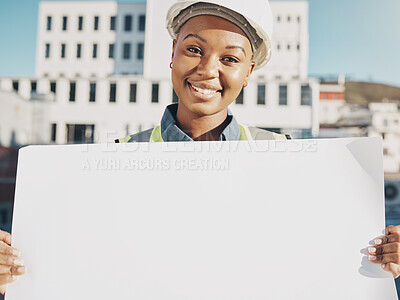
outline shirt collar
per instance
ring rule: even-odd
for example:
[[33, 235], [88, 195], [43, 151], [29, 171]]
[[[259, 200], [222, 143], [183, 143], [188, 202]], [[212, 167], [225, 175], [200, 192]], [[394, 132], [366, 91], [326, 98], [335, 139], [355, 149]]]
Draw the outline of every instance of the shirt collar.
[[[177, 126], [176, 113], [177, 113], [178, 103], [174, 103], [167, 106], [164, 112], [163, 116], [161, 120], [161, 134], [164, 141], [167, 142], [194, 141]], [[222, 141], [227, 141], [240, 140], [240, 129], [239, 125], [229, 109], [227, 117], [230, 121], [221, 134], [219, 140]]]

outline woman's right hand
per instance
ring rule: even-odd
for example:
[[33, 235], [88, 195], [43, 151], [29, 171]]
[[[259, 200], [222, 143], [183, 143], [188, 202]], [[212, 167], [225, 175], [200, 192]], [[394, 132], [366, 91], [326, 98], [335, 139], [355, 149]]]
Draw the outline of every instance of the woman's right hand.
[[18, 249], [11, 247], [11, 235], [7, 232], [0, 230], [0, 291], [3, 295], [5, 293], [7, 284], [12, 282], [16, 280], [18, 275], [21, 275], [25, 273], [25, 267], [23, 266], [23, 262], [20, 257], [21, 253]]

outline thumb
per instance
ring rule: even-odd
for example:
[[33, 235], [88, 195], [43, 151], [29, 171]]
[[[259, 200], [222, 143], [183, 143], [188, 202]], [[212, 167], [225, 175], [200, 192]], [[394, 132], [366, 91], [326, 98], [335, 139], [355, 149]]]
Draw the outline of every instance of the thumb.
[[400, 273], [400, 266], [398, 264], [392, 263], [385, 263], [387, 264], [382, 264], [382, 268], [387, 271], [391, 272], [394, 278], [395, 278], [399, 277]]
[[0, 230], [0, 241], [2, 241], [6, 243], [7, 245], [11, 245], [11, 234], [5, 231]]

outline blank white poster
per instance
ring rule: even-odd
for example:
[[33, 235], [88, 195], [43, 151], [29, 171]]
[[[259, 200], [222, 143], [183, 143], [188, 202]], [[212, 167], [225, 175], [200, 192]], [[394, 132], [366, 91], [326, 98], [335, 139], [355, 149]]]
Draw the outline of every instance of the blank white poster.
[[29, 272], [7, 288], [7, 300], [78, 300], [97, 299], [178, 300], [319, 299], [397, 299], [392, 276], [367, 260], [365, 250], [372, 239], [382, 234], [384, 227], [384, 210], [382, 144], [379, 138], [354, 139], [234, 142], [146, 143], [108, 145], [33, 146], [20, 150], [13, 224], [13, 245], [21, 250]]

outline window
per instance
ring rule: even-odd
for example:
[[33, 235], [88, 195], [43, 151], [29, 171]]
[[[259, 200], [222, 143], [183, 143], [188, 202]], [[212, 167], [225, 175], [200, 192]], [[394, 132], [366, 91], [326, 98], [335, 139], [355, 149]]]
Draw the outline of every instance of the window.
[[92, 58], [97, 58], [97, 44], [93, 44]]
[[112, 31], [116, 30], [116, 16], [111, 16], [110, 19], [110, 30]]
[[35, 81], [31, 81], [31, 93], [33, 93], [37, 92], [37, 82]]
[[297, 18], [297, 22], [300, 23], [301, 21], [301, 17], [299, 15]]
[[57, 82], [54, 81], [50, 82], [50, 92], [51, 92], [55, 94], [56, 92], [56, 83]]
[[45, 48], [45, 58], [49, 58], [50, 56], [50, 44], [46, 43]]
[[145, 30], [145, 15], [140, 15], [139, 18], [139, 27], [138, 25], [139, 29], [137, 29], [141, 32], [144, 32]]
[[290, 50], [291, 49], [291, 45], [289, 44], [287, 44], [287, 50]]
[[287, 85], [280, 85], [279, 88], [279, 105], [287, 105]]
[[178, 103], [179, 100], [177, 95], [174, 89], [173, 88], [172, 103]]
[[50, 31], [52, 26], [52, 18], [51, 16], [47, 16], [47, 20], [46, 29], [48, 31]]
[[277, 46], [277, 50], [280, 50], [281, 48], [281, 46], [278, 42]]
[[63, 16], [62, 19], [62, 30], [65, 31], [67, 30], [67, 24], [68, 20], [67, 16]]
[[95, 16], [94, 19], [94, 31], [97, 31], [99, 28], [99, 16]]
[[152, 95], [151, 102], [154, 103], [158, 103], [159, 101], [159, 84], [157, 83], [153, 83], [152, 86]]
[[123, 46], [123, 59], [130, 59], [130, 45], [131, 47], [130, 43], [124, 43]]
[[96, 98], [96, 83], [92, 83], [94, 82], [90, 83], [90, 87], [89, 100], [91, 102], [95, 102]]
[[302, 85], [301, 88], [301, 105], [306, 105], [311, 106], [312, 104], [312, 92], [311, 88], [308, 84], [306, 85]]
[[13, 90], [17, 92], [19, 89], [19, 82], [17, 81], [12, 81]]
[[237, 104], [243, 104], [244, 102], [244, 89], [242, 88], [240, 93], [236, 99], [235, 102]]
[[257, 89], [257, 104], [260, 105], [265, 105], [266, 92], [266, 88], [265, 84], [258, 84]]
[[52, 124], [51, 125], [51, 142], [56, 142], [57, 126], [58, 125], [54, 123]]
[[277, 19], [278, 24], [281, 20], [281, 16], [278, 15], [277, 18]]
[[115, 83], [111, 83], [110, 85], [110, 89], [109, 102], [116, 102], [116, 87], [117, 87]]
[[287, 22], [291, 22], [291, 16], [288, 16], [287, 18]]
[[137, 59], [139, 60], [143, 60], [144, 56], [144, 44], [142, 43], [138, 43], [137, 48]]
[[114, 44], [109, 44], [109, 53], [108, 57], [110, 58], [114, 58], [114, 46], [115, 48]]
[[300, 44], [298, 42], [297, 46], [297, 50], [300, 51]]
[[130, 15], [125, 15], [124, 24], [124, 30], [127, 31], [131, 31], [132, 29], [132, 16]]
[[[385, 156], [389, 154], [389, 152], [387, 148], [383, 148], [383, 155], [385, 155]], [[382, 134], [382, 138], [384, 139], [384, 134]]]
[[79, 16], [78, 19], [78, 31], [82, 31], [83, 29], [83, 16]]
[[129, 102], [136, 102], [136, 97], [137, 85], [136, 83], [132, 83], [131, 82], [130, 87]]
[[65, 44], [61, 44], [61, 58], [65, 58], [66, 55], [65, 51], [66, 53], [66, 45]]
[[76, 88], [76, 83], [74, 82], [70, 82], [69, 100], [69, 102], [75, 102]]
[[93, 143], [94, 141], [94, 125], [80, 124], [68, 124], [66, 125], [67, 133], [67, 142], [70, 143]]
[[76, 56], [77, 58], [81, 58], [81, 51], [82, 45], [81, 44], [77, 44], [77, 49]]

